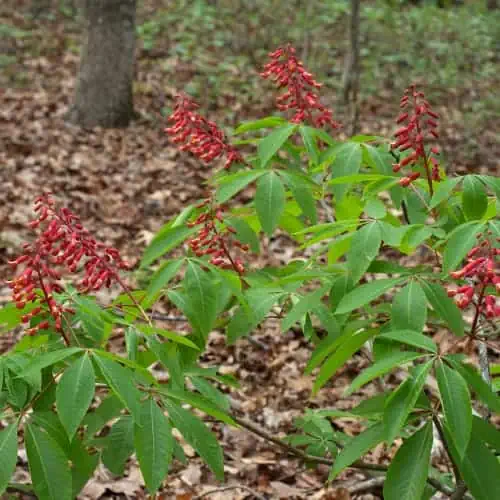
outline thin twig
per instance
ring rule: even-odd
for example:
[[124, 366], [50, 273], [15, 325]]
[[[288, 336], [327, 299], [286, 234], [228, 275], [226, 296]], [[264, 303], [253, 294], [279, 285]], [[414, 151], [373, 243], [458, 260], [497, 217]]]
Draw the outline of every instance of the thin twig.
[[452, 495], [450, 496], [450, 500], [461, 500], [465, 495], [467, 491], [467, 487], [463, 481], [460, 481]]
[[350, 487], [347, 487], [348, 492], [352, 494], [358, 493], [364, 493], [371, 490], [376, 489], [383, 485], [385, 481], [385, 476], [379, 476], [381, 477], [376, 477], [363, 481], [357, 481], [357, 483]]
[[[330, 466], [334, 465], [334, 460], [328, 458], [311, 455], [293, 446], [270, 434], [256, 424], [245, 418], [231, 414], [232, 419], [239, 425], [267, 441], [271, 442], [285, 450], [289, 453], [307, 462], [314, 462]], [[377, 464], [368, 463], [361, 460], [357, 460], [350, 465], [350, 467], [359, 469], [385, 472], [388, 470], [388, 466]], [[427, 482], [437, 490], [451, 496], [453, 491], [445, 485], [431, 477], [427, 477]]]

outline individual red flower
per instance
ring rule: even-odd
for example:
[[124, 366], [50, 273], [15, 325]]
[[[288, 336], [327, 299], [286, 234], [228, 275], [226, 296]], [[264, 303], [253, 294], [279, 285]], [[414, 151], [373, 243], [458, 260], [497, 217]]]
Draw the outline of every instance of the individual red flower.
[[[422, 161], [430, 187], [433, 181], [440, 181], [439, 166], [435, 156], [439, 154], [439, 150], [436, 146], [429, 147], [428, 142], [438, 138], [437, 127], [438, 114], [433, 111], [423, 92], [418, 90], [416, 84], [412, 84], [405, 92], [399, 103], [403, 111], [397, 119], [397, 123], [402, 125], [395, 133], [396, 140], [391, 145], [391, 149], [397, 149], [401, 152], [410, 151], [399, 163], [393, 164], [393, 171], [398, 172], [404, 167], [412, 168], [418, 166]], [[401, 179], [400, 185], [407, 186], [420, 176], [415, 172]]]
[[[29, 301], [38, 305], [23, 317], [23, 322], [27, 323], [34, 317], [45, 313], [41, 306], [46, 306], [48, 314], [52, 317], [56, 331], [62, 331], [62, 314], [69, 311], [55, 301], [53, 294], [64, 291], [60, 282], [61, 272], [57, 268], [63, 267], [71, 273], [76, 273], [83, 262], [84, 279], [77, 285], [82, 291], [98, 290], [105, 286], [109, 287], [114, 280], [119, 281], [117, 269], [128, 269], [127, 265], [121, 258], [118, 251], [96, 241], [81, 224], [79, 218], [66, 208], [57, 208], [51, 194], [43, 194], [35, 199], [35, 211], [39, 216], [28, 224], [31, 229], [39, 228], [41, 232], [33, 243], [24, 243], [22, 255], [9, 263], [15, 268], [20, 265], [24, 265], [24, 270], [13, 279], [9, 284], [13, 291], [13, 299], [18, 309], [23, 309]], [[45, 320], [27, 332], [32, 334], [41, 329], [49, 329], [49, 322]], [[41, 290], [41, 296], [37, 291]]]
[[449, 274], [454, 279], [466, 280], [467, 284], [461, 286], [456, 289], [451, 289], [447, 292], [450, 297], [454, 297], [459, 308], [466, 309], [472, 302], [476, 307], [478, 312], [482, 313], [488, 318], [500, 317], [500, 306], [496, 297], [492, 294], [486, 293], [488, 287], [493, 287], [498, 295], [500, 292], [500, 248], [495, 248], [491, 243], [489, 239], [480, 234], [478, 238], [479, 242], [468, 254], [465, 266], [461, 269]]
[[240, 258], [233, 258], [230, 251], [233, 247], [247, 253], [249, 248], [248, 245], [244, 245], [233, 237], [235, 230], [230, 226], [224, 223], [224, 209], [220, 206], [213, 206], [210, 198], [197, 205], [197, 208], [206, 208], [194, 221], [187, 224], [191, 227], [202, 225], [195, 237], [188, 241], [189, 246], [196, 256], [200, 257], [205, 255], [210, 256], [210, 263], [218, 267], [229, 269], [234, 269], [238, 274], [242, 275], [245, 271], [244, 265]]
[[225, 156], [226, 160], [224, 168], [228, 169], [235, 163], [244, 162], [242, 155], [232, 146], [228, 143], [222, 130], [213, 122], [206, 119], [196, 111], [199, 107], [194, 101], [187, 96], [182, 95], [177, 98], [173, 114], [167, 119], [174, 124], [171, 127], [165, 128], [165, 132], [171, 137], [171, 141], [180, 145], [181, 150], [190, 152], [208, 164], [215, 159]]
[[263, 78], [273, 80], [279, 88], [287, 88], [286, 92], [276, 99], [277, 107], [280, 111], [293, 110], [295, 113], [291, 120], [294, 124], [306, 122], [316, 127], [321, 127], [328, 124], [334, 129], [340, 126], [333, 118], [333, 112], [320, 102], [317, 91], [322, 85], [315, 80], [312, 74], [306, 71], [301, 61], [297, 58], [295, 48], [289, 45], [281, 47], [269, 54], [271, 61], [264, 66], [264, 71], [260, 74]]

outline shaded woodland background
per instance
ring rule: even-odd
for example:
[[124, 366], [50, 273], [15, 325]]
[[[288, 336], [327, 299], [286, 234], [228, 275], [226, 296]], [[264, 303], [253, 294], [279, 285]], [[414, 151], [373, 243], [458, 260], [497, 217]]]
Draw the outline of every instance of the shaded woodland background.
[[[10, 293], [3, 281], [11, 276], [7, 263], [28, 236], [25, 225], [31, 216], [31, 201], [40, 191], [49, 190], [78, 214], [98, 238], [119, 248], [130, 262], [136, 262], [155, 232], [173, 215], [205, 193], [203, 183], [214, 171], [169, 145], [163, 129], [175, 95], [184, 90], [199, 102], [204, 113], [229, 131], [240, 122], [273, 113], [274, 90], [257, 75], [271, 49], [290, 41], [298, 50], [307, 67], [324, 83], [324, 101], [335, 109], [337, 120], [348, 123], [350, 111], [342, 99], [344, 65], [349, 51], [349, 1], [317, 0], [139, 0], [136, 21], [137, 43], [133, 85], [134, 117], [127, 129], [84, 129], [66, 121], [74, 99], [83, 27], [77, 1], [62, 0], [2, 0], [0, 12], [0, 304], [8, 302]], [[400, 96], [411, 81], [424, 84], [426, 95], [441, 116], [441, 141], [448, 172], [499, 174], [500, 131], [498, 90], [500, 86], [500, 13], [495, 2], [417, 2], [373, 0], [360, 2], [360, 73], [358, 122], [359, 133], [392, 134]], [[241, 342], [227, 349], [222, 333], [213, 333], [205, 363], [220, 365], [243, 382], [238, 395], [243, 411], [269, 430], [287, 432], [304, 407], [352, 407], [356, 399], [340, 399], [345, 386], [368, 361], [359, 355], [313, 400], [308, 400], [312, 381], [301, 373], [311, 351], [299, 332], [280, 333], [272, 323], [255, 335], [258, 343]], [[356, 495], [347, 486], [361, 479], [360, 473], [346, 473], [344, 486], [325, 488], [326, 468], [308, 469], [241, 430], [218, 427], [226, 451], [227, 483], [246, 487], [210, 495], [210, 499], [288, 498], [347, 499]], [[194, 459], [186, 469], [177, 463], [161, 498], [192, 499], [216, 485], [206, 467]], [[132, 460], [125, 479], [115, 480], [103, 469], [89, 485], [81, 498], [144, 498], [139, 472]], [[256, 265], [285, 262], [296, 252], [293, 242], [279, 235], [265, 241], [263, 254], [253, 257]], [[13, 335], [0, 337], [0, 352], [10, 348], [17, 338]], [[392, 453], [382, 446], [373, 453], [372, 460], [381, 462]], [[357, 432], [359, 423], [347, 421], [343, 430]], [[22, 481], [25, 468], [20, 458], [18, 481]]]

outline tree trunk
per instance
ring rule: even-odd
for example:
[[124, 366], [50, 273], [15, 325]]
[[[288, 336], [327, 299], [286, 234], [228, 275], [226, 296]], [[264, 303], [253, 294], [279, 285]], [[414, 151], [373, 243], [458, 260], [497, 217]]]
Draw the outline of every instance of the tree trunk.
[[360, 14], [360, 0], [351, 0], [350, 37], [350, 49], [346, 61], [343, 80], [343, 96], [345, 105], [349, 106], [350, 110], [350, 132], [352, 136], [357, 132], [359, 111], [358, 106], [359, 79], [360, 77], [360, 55], [359, 36]]
[[102, 126], [107, 128], [118, 127], [126, 127], [133, 115], [133, 98], [132, 89], [135, 59], [135, 30], [136, 0], [85, 0], [84, 11], [86, 23], [86, 36], [82, 47], [81, 60], [74, 102], [68, 116], [69, 121], [84, 127]]

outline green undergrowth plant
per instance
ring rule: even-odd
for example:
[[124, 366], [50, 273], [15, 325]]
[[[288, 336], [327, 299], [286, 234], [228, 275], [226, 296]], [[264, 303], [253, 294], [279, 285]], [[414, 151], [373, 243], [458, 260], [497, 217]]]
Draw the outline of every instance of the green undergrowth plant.
[[[384, 475], [384, 499], [421, 500], [438, 492], [456, 499], [469, 495], [478, 500], [498, 498], [500, 436], [490, 417], [500, 411], [500, 401], [490, 375], [500, 371], [487, 355], [498, 350], [500, 224], [498, 218], [500, 187], [498, 178], [475, 174], [449, 178], [438, 153], [439, 117], [418, 87], [411, 84], [402, 97], [394, 137], [356, 136], [342, 141], [332, 111], [319, 100], [320, 84], [306, 71], [291, 45], [275, 50], [261, 75], [282, 89], [276, 104], [281, 114], [239, 125], [232, 143], [217, 125], [200, 114], [197, 105], [186, 95], [179, 96], [166, 131], [173, 144], [209, 165], [220, 161], [223, 166], [208, 183], [209, 196], [189, 206], [162, 227], [145, 250], [138, 271], [150, 273], [146, 286], [136, 290], [128, 284], [130, 268], [117, 250], [95, 240], [78, 217], [45, 192], [35, 200], [36, 218], [29, 224], [36, 236], [13, 262], [12, 303], [0, 310], [0, 322], [7, 333], [20, 326], [24, 334], [12, 349], [0, 357], [0, 491], [20, 486], [10, 482], [16, 465], [19, 437], [24, 441], [34, 492], [40, 500], [69, 500], [77, 495], [101, 461], [115, 475], [123, 475], [128, 458], [135, 453], [149, 494], [154, 495], [166, 479], [173, 460], [186, 461], [178, 434], [204, 459], [218, 480], [224, 479], [223, 452], [216, 435], [199, 416], [204, 413], [226, 425], [244, 426], [308, 463], [329, 464], [331, 482], [350, 466]], [[335, 374], [361, 350], [372, 359], [346, 389], [346, 396], [356, 393], [362, 402], [349, 410], [307, 409], [297, 423], [297, 432], [281, 440], [238, 415], [227, 392], [239, 382], [200, 361], [212, 330], [224, 331], [229, 345], [248, 335], [269, 318], [278, 319], [282, 333], [298, 327], [311, 346], [311, 357], [304, 371], [314, 376], [313, 395], [335, 380]], [[277, 267], [255, 268], [249, 255], [259, 253], [262, 238], [287, 234], [302, 256]], [[154, 308], [161, 300], [182, 313], [190, 327], [188, 333], [165, 329]], [[362, 457], [381, 443], [398, 446], [390, 464], [369, 463]], [[363, 430], [354, 437], [334, 429], [334, 419], [360, 419]], [[435, 430], [445, 447], [449, 469], [430, 460]], [[397, 387], [386, 385], [386, 377], [397, 370], [406, 374]], [[120, 289], [106, 305], [96, 298], [96, 291]], [[466, 345], [465, 353], [479, 351], [479, 367], [466, 355], [457, 353], [456, 344]], [[111, 339], [123, 335], [126, 352], [111, 351]], [[378, 380], [378, 392], [369, 398], [360, 388]], [[239, 193], [249, 186], [256, 186], [250, 201], [242, 203]], [[432, 338], [436, 332], [449, 338], [443, 347]], [[168, 380], [156, 378], [155, 366], [168, 373]], [[185, 248], [180, 257], [168, 256], [177, 247]]]

